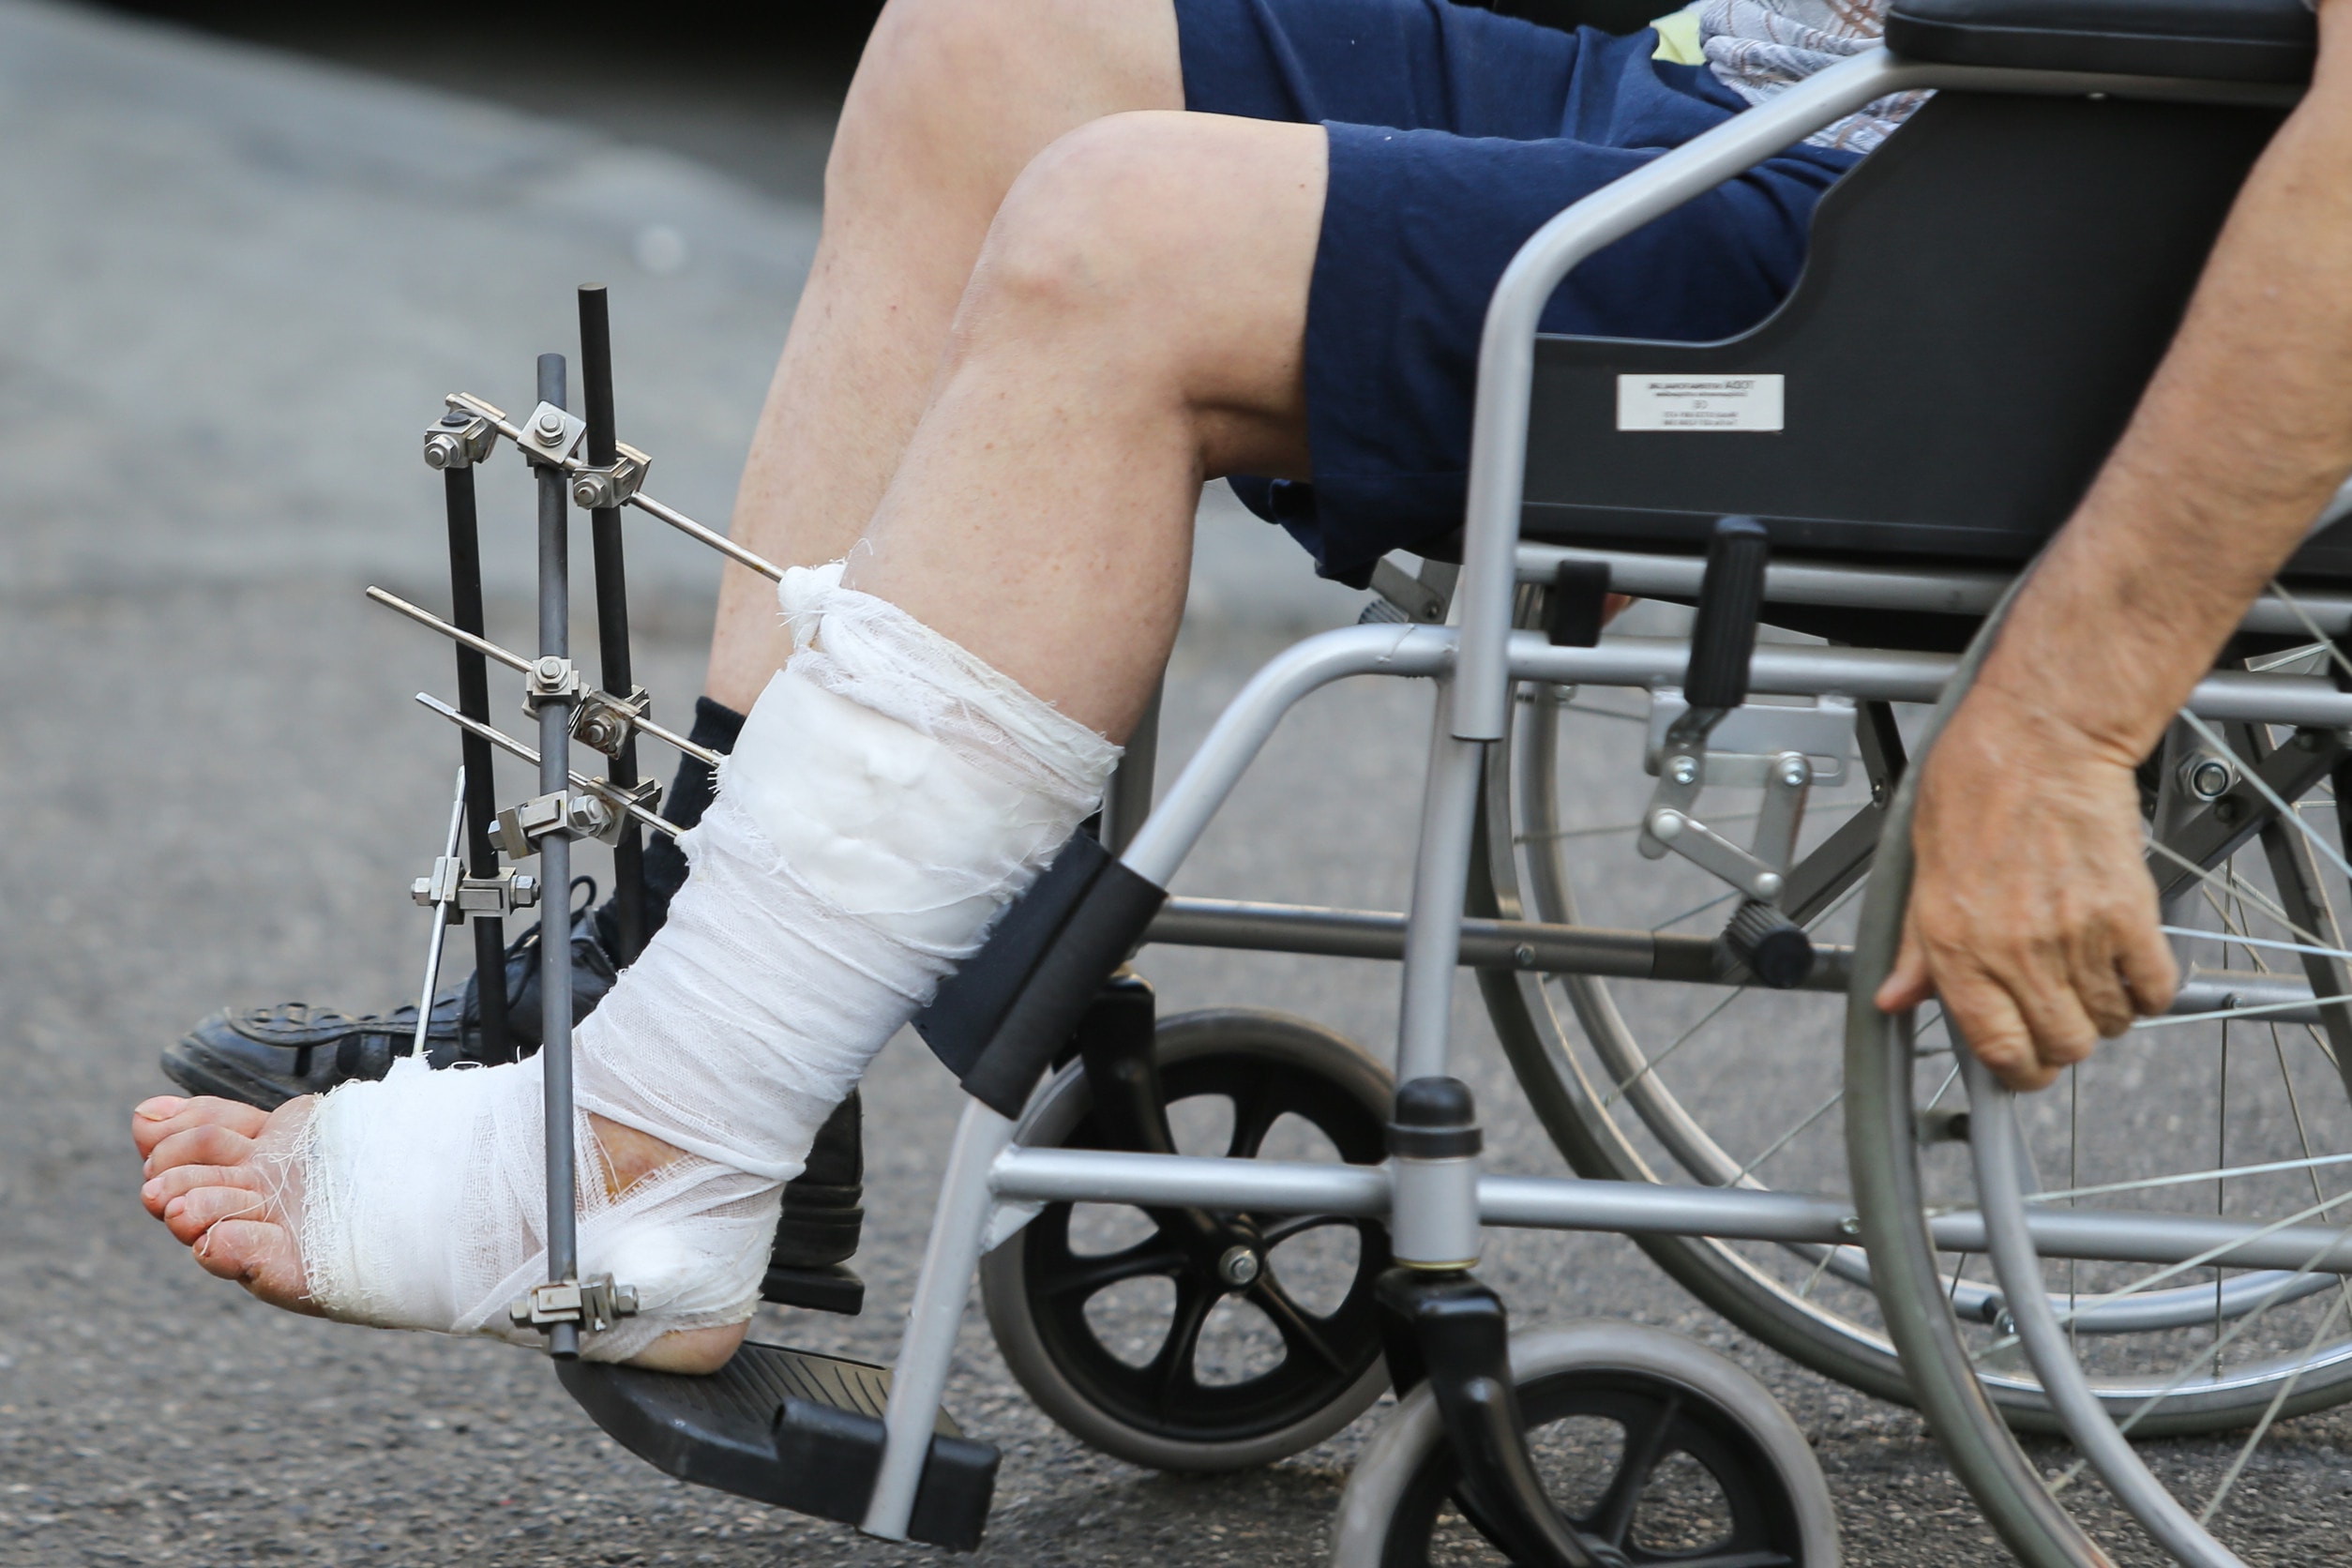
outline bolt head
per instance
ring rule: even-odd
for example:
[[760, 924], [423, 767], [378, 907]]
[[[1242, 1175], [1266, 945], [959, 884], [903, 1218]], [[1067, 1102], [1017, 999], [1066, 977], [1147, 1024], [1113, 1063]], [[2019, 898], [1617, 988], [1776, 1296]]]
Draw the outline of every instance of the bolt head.
[[2197, 799], [2209, 802], [2216, 800], [2227, 792], [2235, 781], [2235, 769], [2221, 758], [2208, 754], [2191, 759], [2184, 769], [2183, 781], [2189, 792]]
[[1663, 842], [1670, 842], [1681, 835], [1685, 820], [1680, 813], [1666, 809], [1662, 809], [1652, 814], [1648, 823], [1649, 830], [1652, 837]]
[[600, 487], [593, 476], [583, 476], [575, 481], [572, 490], [572, 497], [576, 505], [584, 507], [595, 507], [600, 500]]
[[1776, 872], [1764, 872], [1755, 877], [1754, 893], [1761, 899], [1768, 900], [1777, 897], [1783, 888], [1784, 879]]
[[561, 434], [564, 428], [564, 421], [561, 415], [551, 408], [540, 414], [535, 423], [536, 430], [545, 437], [552, 438]]
[[1792, 788], [1807, 783], [1810, 776], [1810, 765], [1802, 761], [1795, 761], [1785, 765], [1782, 774], [1782, 783]]
[[550, 684], [560, 681], [564, 674], [564, 660], [555, 656], [546, 656], [535, 661], [535, 672], [543, 681]]
[[1675, 758], [1669, 766], [1668, 775], [1671, 781], [1678, 785], [1686, 786], [1696, 781], [1698, 776], [1698, 767], [1696, 760], [1687, 756]]
[[1218, 1274], [1229, 1287], [1242, 1288], [1250, 1285], [1259, 1277], [1261, 1268], [1259, 1257], [1253, 1249], [1244, 1245], [1236, 1245], [1228, 1249], [1219, 1259]]

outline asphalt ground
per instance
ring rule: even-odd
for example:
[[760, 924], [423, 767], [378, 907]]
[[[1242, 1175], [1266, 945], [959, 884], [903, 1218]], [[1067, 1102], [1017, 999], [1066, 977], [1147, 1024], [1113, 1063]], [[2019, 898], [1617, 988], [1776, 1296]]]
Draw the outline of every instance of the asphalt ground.
[[[624, 434], [656, 454], [652, 490], [718, 522], [816, 229], [804, 181], [833, 66], [779, 101], [623, 121], [537, 79], [527, 94], [481, 87], [522, 72], [449, 46], [378, 73], [349, 42], [303, 54], [69, 8], [0, 3], [0, 1563], [899, 1563], [939, 1559], [669, 1481], [598, 1434], [535, 1356], [496, 1345], [375, 1333], [274, 1313], [203, 1274], [137, 1207], [127, 1107], [161, 1087], [155, 1051], [213, 1007], [288, 998], [378, 1009], [413, 991], [423, 933], [405, 889], [439, 840], [455, 747], [408, 694], [449, 686], [445, 651], [358, 599], [369, 580], [438, 602], [443, 589], [437, 485], [414, 452], [445, 389], [524, 401], [533, 353], [570, 343], [570, 284], [596, 276], [613, 285]], [[982, 1563], [1190, 1564], [1315, 1561], [1366, 1422], [1281, 1465], [1216, 1479], [1153, 1474], [1093, 1454], [1048, 1424], [1013, 1386], [973, 1308], [948, 1402], [1006, 1455]], [[1616, 1237], [1498, 1235], [1485, 1270], [1525, 1322], [1615, 1315], [1692, 1333], [1765, 1377], [1815, 1443], [1838, 1498], [1850, 1563], [2002, 1560], [1913, 1416], [1826, 1383], [1739, 1339]], [[1286, 727], [1185, 871], [1180, 892], [1400, 908], [1431, 697], [1421, 685], [1371, 681], [1318, 695]], [[1186, 629], [1170, 674], [1166, 752], [1178, 760], [1256, 665], [1300, 633], [1352, 620], [1362, 596], [1314, 581], [1289, 545], [1211, 496]], [[761, 1336], [882, 1361], [893, 1349], [958, 1095], [943, 1073], [902, 1037], [868, 1082], [867, 1312], [854, 1320], [763, 1309]], [[1248, 1003], [1316, 1018], [1385, 1057], [1394, 1028], [1394, 974], [1368, 964], [1156, 950], [1143, 963], [1168, 1010]], [[674, 716], [698, 686], [714, 570], [700, 551], [632, 522], [641, 677]], [[2352, 1479], [2352, 1439], [2330, 1418], [2297, 1424], [2265, 1485], [2285, 1561], [2342, 1560], [2329, 1524]], [[1464, 988], [1461, 1070], [1479, 1092], [1500, 1169], [1557, 1170]], [[483, 475], [496, 635], [527, 636], [528, 496], [510, 460]], [[665, 101], [694, 104], [690, 71]]]

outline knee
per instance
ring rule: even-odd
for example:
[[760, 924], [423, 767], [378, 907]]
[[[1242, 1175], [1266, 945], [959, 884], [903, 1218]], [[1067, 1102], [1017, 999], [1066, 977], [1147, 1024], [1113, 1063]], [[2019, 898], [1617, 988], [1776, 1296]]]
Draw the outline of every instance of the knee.
[[1184, 115], [1165, 111], [1120, 113], [1091, 122], [1055, 141], [1022, 171], [995, 217], [958, 314], [956, 335], [959, 348], [1000, 329], [1033, 336], [1040, 330], [1117, 331], [1167, 294], [1169, 273], [1195, 249], [1185, 213], [1199, 211], [1185, 188], [1203, 173]]

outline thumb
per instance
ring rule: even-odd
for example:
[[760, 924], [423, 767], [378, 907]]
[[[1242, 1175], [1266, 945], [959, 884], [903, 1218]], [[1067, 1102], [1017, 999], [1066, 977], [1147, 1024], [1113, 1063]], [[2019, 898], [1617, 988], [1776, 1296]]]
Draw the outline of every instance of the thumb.
[[1935, 994], [1935, 986], [1924, 949], [1913, 927], [1907, 920], [1895, 964], [1874, 996], [1875, 1004], [1883, 1012], [1894, 1013], [1921, 1006]]

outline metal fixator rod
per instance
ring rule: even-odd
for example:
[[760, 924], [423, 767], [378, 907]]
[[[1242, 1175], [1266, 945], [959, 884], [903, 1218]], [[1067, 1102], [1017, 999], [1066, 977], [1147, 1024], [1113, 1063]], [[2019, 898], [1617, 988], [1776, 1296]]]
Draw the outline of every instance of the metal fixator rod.
[[[538, 841], [543, 886], [540, 991], [549, 1284], [559, 1288], [578, 1281], [576, 1163], [571, 1045], [572, 1005], [569, 927], [569, 841], [563, 834], [550, 834]], [[537, 540], [538, 645], [540, 657], [568, 662], [568, 499], [564, 470], [544, 463], [537, 468]], [[538, 709], [540, 789], [544, 792], [567, 792], [570, 697], [559, 695], [543, 700]], [[560, 409], [566, 404], [565, 365], [561, 354], [541, 354], [536, 363], [538, 400]], [[580, 1326], [574, 1320], [548, 1323], [549, 1352], [559, 1359], [576, 1358]]]
[[[490, 726], [477, 723], [429, 693], [414, 693], [414, 701], [520, 760], [535, 766], [542, 763], [542, 753]], [[594, 795], [650, 827], [675, 837], [686, 831], [616, 791], [610, 782], [567, 770], [570, 784]]]
[[[624, 540], [618, 506], [592, 509], [591, 540], [596, 605], [600, 683], [606, 691], [629, 701], [636, 690], [631, 666]], [[618, 460], [608, 297], [602, 285], [582, 285], [578, 292], [587, 461], [597, 468], [609, 468]], [[623, 968], [635, 961], [647, 938], [642, 833], [632, 819], [624, 822], [613, 845], [615, 962]], [[634, 731], [623, 731], [610, 752], [608, 776], [625, 792], [639, 781]]]
[[[444, 490], [450, 570], [453, 633], [478, 637], [485, 627], [477, 519], [472, 460], [444, 467]], [[514, 1047], [508, 1025], [504, 923], [494, 915], [472, 921], [475, 966], [479, 1061], [494, 1064], [514, 1060]], [[498, 856], [489, 833], [496, 809], [493, 761], [489, 746], [470, 735], [461, 740], [465, 806], [465, 842], [471, 874], [487, 880], [499, 875]], [[487, 667], [479, 652], [461, 643], [455, 655], [460, 711], [486, 723], [489, 718]]]
[[[638, 508], [742, 565], [779, 582], [783, 574], [780, 567], [677, 510], [640, 491], [627, 497], [624, 505]], [[449, 393], [445, 400], [449, 406], [486, 417], [499, 433], [520, 447], [524, 445], [522, 431], [498, 408], [467, 393]], [[577, 458], [565, 458], [559, 470], [565, 474], [586, 471], [594, 465]]]
[[[428, 952], [415, 1027], [413, 1034], [411, 1055], [425, 1060], [433, 1003], [443, 957], [448, 905], [438, 897], [429, 905], [431, 915]], [[465, 825], [465, 810], [467, 804], [468, 769], [462, 762], [456, 773], [455, 792], [442, 859], [445, 863], [457, 857]]]
[[[531, 661], [485, 639], [472, 636], [433, 615], [429, 611], [380, 588], [370, 586], [366, 592], [368, 597], [467, 647], [527, 674]], [[615, 710], [630, 726], [716, 769], [722, 754], [699, 746], [649, 718]]]

